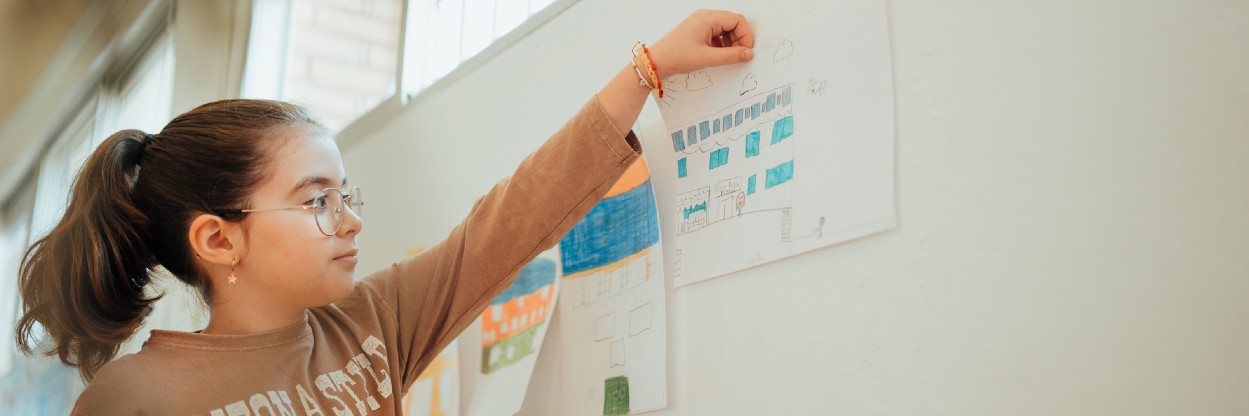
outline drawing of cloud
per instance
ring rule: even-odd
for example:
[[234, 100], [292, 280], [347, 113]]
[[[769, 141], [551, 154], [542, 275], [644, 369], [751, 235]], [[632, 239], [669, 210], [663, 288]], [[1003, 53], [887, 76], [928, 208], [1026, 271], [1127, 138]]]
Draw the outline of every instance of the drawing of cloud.
[[710, 75], [704, 71], [697, 71], [699, 72], [688, 73], [686, 80], [686, 88], [690, 91], [696, 91], [710, 87], [713, 84]]
[[793, 54], [794, 49], [792, 41], [788, 39], [784, 39], [778, 46], [774, 55], [774, 62], [778, 62], [785, 59], [789, 57]]
[[741, 91], [740, 90], [739, 95], [744, 95], [751, 91], [755, 90], [758, 85], [756, 75], [752, 73], [748, 73], [746, 77], [743, 79]]

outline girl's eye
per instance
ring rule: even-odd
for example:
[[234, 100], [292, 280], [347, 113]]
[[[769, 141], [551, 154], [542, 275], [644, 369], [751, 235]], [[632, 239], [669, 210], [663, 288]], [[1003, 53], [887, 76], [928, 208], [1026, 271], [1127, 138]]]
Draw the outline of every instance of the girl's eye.
[[316, 208], [322, 208], [326, 206], [327, 195], [320, 195], [313, 199], [306, 202], [306, 204], [309, 204]]

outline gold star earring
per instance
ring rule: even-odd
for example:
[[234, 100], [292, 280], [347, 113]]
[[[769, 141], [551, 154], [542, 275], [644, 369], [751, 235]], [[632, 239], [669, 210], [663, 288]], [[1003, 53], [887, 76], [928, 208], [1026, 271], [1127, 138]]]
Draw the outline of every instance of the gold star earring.
[[237, 279], [235, 275], [235, 267], [237, 264], [237, 258], [235, 258], [232, 263], [231, 272], [230, 276], [228, 276], [228, 280], [230, 284], [234, 284]]

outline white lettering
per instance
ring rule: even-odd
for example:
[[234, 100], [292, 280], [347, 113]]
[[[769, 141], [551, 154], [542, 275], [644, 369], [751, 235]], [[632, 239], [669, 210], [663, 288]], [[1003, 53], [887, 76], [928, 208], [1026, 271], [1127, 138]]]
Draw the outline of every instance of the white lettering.
[[296, 416], [293, 405], [287, 392], [283, 390], [275, 391], [271, 390], [267, 392], [269, 400], [279, 412], [280, 416]]
[[228, 416], [250, 416], [250, 412], [247, 405], [244, 401], [241, 400], [227, 405], [226, 404], [225, 409]]
[[[389, 373], [385, 368], [388, 368], [388, 361], [384, 349], [384, 344], [374, 336], [370, 335], [362, 345], [363, 350], [370, 355], [374, 355], [381, 359], [382, 366], [376, 370], [382, 374], [382, 379], [377, 380], [379, 393], [384, 398], [390, 397], [393, 392], [391, 379]], [[365, 368], [369, 368], [375, 379], [377, 379], [377, 375], [371, 370], [371, 366], [367, 360], [357, 360], [355, 361]]]
[[[331, 379], [339, 389], [347, 392], [352, 398], [359, 414], [363, 416], [367, 414], [364, 402], [360, 400], [351, 387], [355, 385], [355, 382], [348, 377], [341, 371], [335, 371], [329, 374]], [[348, 386], [349, 383], [352, 386]]]
[[252, 395], [249, 399], [249, 404], [252, 411], [257, 416], [262, 416], [261, 408], [267, 409], [270, 416], [278, 416], [272, 405], [265, 395], [259, 393]]
[[329, 389], [338, 390], [338, 387], [334, 385], [328, 374], [320, 374], [315, 380], [315, 385], [325, 398], [333, 400], [342, 405], [341, 409], [337, 407], [331, 407], [336, 416], [352, 416], [353, 414], [349, 406], [338, 397], [330, 394]]
[[[362, 373], [359, 365], [355, 362], [353, 357], [353, 360], [349, 361], [346, 367], [345, 367], [348, 374], [359, 377], [362, 390], [365, 394], [365, 400], [367, 403], [370, 410], [377, 410], [380, 406], [376, 399], [372, 395], [368, 387], [368, 380]], [[360, 413], [364, 414], [363, 409]]]
[[325, 414], [316, 402], [307, 391], [303, 388], [301, 384], [296, 384], [296, 390], [302, 405], [304, 407], [306, 416], [311, 416], [314, 414], [325, 416]]

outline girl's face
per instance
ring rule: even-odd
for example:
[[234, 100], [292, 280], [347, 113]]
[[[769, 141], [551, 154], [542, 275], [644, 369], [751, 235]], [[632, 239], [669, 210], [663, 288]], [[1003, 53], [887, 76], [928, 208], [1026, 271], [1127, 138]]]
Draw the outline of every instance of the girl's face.
[[[291, 210], [250, 213], [244, 221], [246, 248], [239, 260], [237, 274], [239, 281], [250, 279], [249, 285], [255, 285], [256, 293], [268, 294], [270, 299], [296, 308], [323, 306], [348, 296], [352, 291], [357, 248], [355, 240], [363, 225], [359, 215], [344, 207], [341, 227], [332, 235], [327, 236], [320, 231], [314, 210]], [[280, 132], [284, 143], [278, 147], [272, 160], [271, 175], [261, 183], [250, 199], [252, 208], [260, 209], [308, 205], [326, 188], [337, 188], [347, 193], [353, 187], [347, 181], [339, 150], [327, 132], [318, 127], [299, 125]], [[322, 224], [328, 232], [333, 230], [331, 225]]]

